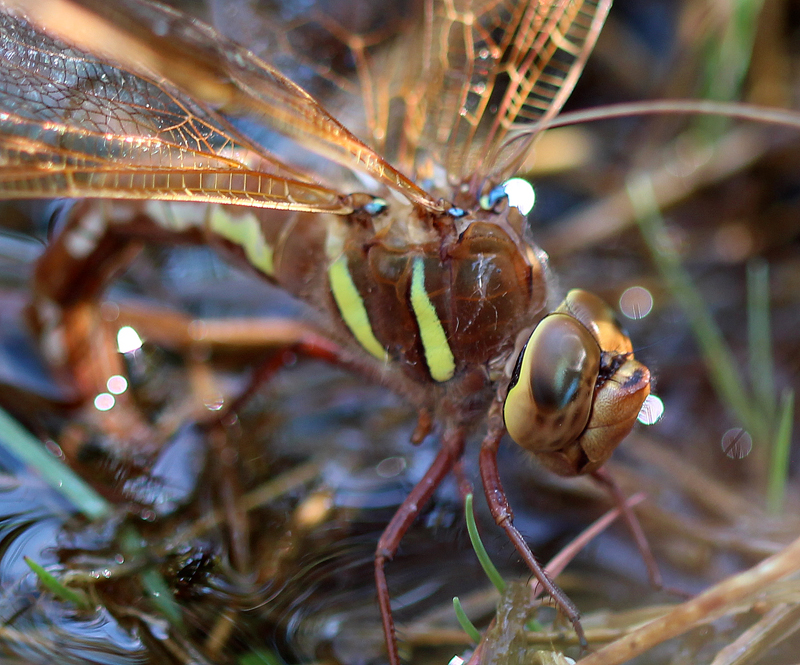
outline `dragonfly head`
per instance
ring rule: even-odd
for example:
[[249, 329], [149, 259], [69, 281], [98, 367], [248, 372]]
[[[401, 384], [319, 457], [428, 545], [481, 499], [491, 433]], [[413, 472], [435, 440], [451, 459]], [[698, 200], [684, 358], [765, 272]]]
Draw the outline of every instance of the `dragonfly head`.
[[555, 312], [546, 317], [536, 326], [518, 357], [504, 405], [504, 418], [509, 434], [521, 447], [534, 454], [545, 467], [561, 475], [573, 475], [592, 472], [601, 466], [630, 431], [650, 390], [650, 374], [646, 367], [634, 359], [630, 340], [608, 305], [594, 295], [581, 290], [572, 290]]

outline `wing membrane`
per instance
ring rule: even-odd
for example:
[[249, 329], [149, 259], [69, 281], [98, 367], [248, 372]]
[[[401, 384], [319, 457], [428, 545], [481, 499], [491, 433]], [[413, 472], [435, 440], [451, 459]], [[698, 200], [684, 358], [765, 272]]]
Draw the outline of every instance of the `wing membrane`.
[[[54, 188], [76, 195], [140, 196], [134, 183], [146, 183], [165, 198], [195, 199], [209, 182], [221, 183], [219, 191], [202, 193], [208, 199], [302, 209], [345, 208], [334, 192], [317, 186], [264, 151], [250, 145], [213, 112], [192, 106], [182, 92], [219, 111], [255, 118], [316, 153], [366, 173], [425, 208], [439, 209], [432, 198], [336, 121], [312, 97], [276, 70], [292, 48], [294, 62], [307, 69], [316, 66], [316, 80], [326, 79], [345, 98], [359, 91], [362, 135], [417, 180], [482, 182], [487, 177], [497, 181], [513, 171], [530, 147], [539, 124], [556, 114], [574, 86], [608, 11], [610, 0], [406, 0], [393, 27], [371, 18], [362, 25], [344, 25], [336, 3], [322, 3], [300, 13], [274, 8], [264, 15], [268, 46], [263, 51], [271, 65], [197, 22], [173, 10], [141, 0], [0, 0], [23, 5], [38, 21], [55, 28], [84, 50], [109, 56], [122, 65], [112, 69], [126, 79], [116, 88], [119, 99], [97, 85], [97, 75], [81, 100], [74, 91], [69, 114], [57, 103], [55, 123], [64, 140], [50, 140], [9, 115], [0, 127], [6, 137], [0, 158], [0, 185], [7, 191], [41, 193]], [[169, 113], [136, 104], [137, 86], [156, 86], [168, 99]], [[54, 54], [29, 43], [41, 71], [54, 71]], [[315, 39], [339, 44], [317, 63]], [[33, 173], [21, 169], [33, 154], [50, 163]], [[346, 76], [330, 66], [342, 53], [349, 63]], [[56, 187], [55, 175], [45, 172], [59, 164], [68, 171]], [[3, 76], [12, 81], [17, 63], [5, 62]], [[18, 113], [19, 100], [5, 100], [2, 108]], [[227, 172], [239, 172], [239, 179], [223, 184]], [[44, 92], [46, 81], [25, 82]], [[113, 127], [108, 131], [101, 121], [104, 111]], [[9, 142], [11, 136], [30, 143]], [[134, 151], [130, 137], [141, 146]]]
[[169, 80], [197, 99], [229, 114], [253, 117], [320, 154], [348, 167], [359, 169], [420, 205], [436, 210], [437, 206], [428, 195], [342, 126], [309, 95], [277, 71], [245, 49], [224, 38], [206, 26], [166, 7], [144, 1], [120, 0], [114, 3], [97, 0], [81, 0], [80, 4], [92, 11], [82, 10], [66, 0], [8, 0], [34, 16], [37, 22], [64, 33], [62, 37], [79, 44], [81, 48], [105, 55], [135, 72], [143, 68]]
[[425, 92], [417, 96], [428, 100], [422, 116], [410, 114], [407, 124], [410, 141], [425, 147], [418, 156], [418, 171], [425, 159], [442, 164], [450, 175], [465, 178], [514, 168], [518, 155], [526, 151], [530, 141], [515, 143], [509, 154], [502, 154], [504, 141], [518, 123], [533, 123], [555, 115], [571, 92], [592, 47], [610, 5], [606, 0], [545, 0], [525, 2], [514, 0], [479, 1], [475, 0], [430, 0], [429, 41], [430, 61], [423, 84]]
[[[510, 142], [522, 125], [530, 127], [556, 114], [572, 90], [609, 9], [609, 0], [406, 0], [391, 26], [383, 23], [369, 10], [363, 11], [364, 20], [347, 23], [338, 3], [318, 0], [312, 8], [299, 12], [268, 11], [261, 16], [241, 0], [235, 3], [247, 5], [246, 23], [236, 28], [236, 34], [249, 35], [273, 64], [301, 65], [300, 76], [312, 69], [317, 79], [325, 78], [342, 99], [360, 92], [362, 116], [352, 125], [362, 127], [362, 136], [418, 181], [430, 179], [442, 185], [445, 173], [451, 180], [473, 180], [513, 170], [533, 139], [530, 131]], [[356, 0], [346, 6], [357, 14]], [[336, 105], [347, 113], [348, 105], [340, 101]], [[316, 40], [323, 44], [315, 50], [309, 46]], [[343, 59], [347, 66], [336, 70]]]
[[248, 0], [208, 0], [216, 29], [253, 50], [271, 65], [322, 100], [348, 128], [405, 174], [413, 173], [413, 165], [400, 150], [402, 125], [398, 111], [403, 105], [414, 106], [415, 101], [406, 96], [413, 88], [407, 84], [414, 79], [419, 71], [421, 51], [417, 44], [424, 0], [394, 0], [388, 3], [371, 0], [316, 0], [312, 3], [286, 2], [252, 2]]
[[317, 185], [234, 132], [224, 121], [178, 95], [168, 84], [151, 81], [121, 69], [58, 42], [12, 14], [0, 15], [1, 47], [0, 78], [0, 194], [5, 198], [79, 196], [221, 202], [284, 209], [350, 212], [341, 195]]

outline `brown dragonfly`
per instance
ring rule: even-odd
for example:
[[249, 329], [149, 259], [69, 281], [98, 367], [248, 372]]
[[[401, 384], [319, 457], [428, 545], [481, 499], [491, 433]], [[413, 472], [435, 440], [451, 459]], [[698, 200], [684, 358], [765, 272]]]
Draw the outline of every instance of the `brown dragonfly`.
[[[322, 321], [301, 348], [393, 389], [420, 411], [417, 441], [437, 424], [442, 431], [440, 453], [383, 532], [375, 556], [375, 577], [390, 663], [400, 663], [384, 569], [412, 522], [462, 455], [466, 435], [485, 426], [480, 458], [482, 483], [493, 516], [585, 643], [577, 609], [544, 572], [515, 526], [499, 477], [495, 455], [505, 432], [546, 467], [562, 475], [596, 473], [632, 427], [649, 390], [649, 371], [633, 358], [631, 343], [606, 305], [586, 291], [572, 291], [556, 308], [545, 255], [527, 236], [524, 217], [509, 202], [502, 185], [528, 155], [541, 126], [558, 112], [575, 84], [610, 8], [608, 0], [422, 0], [398, 11], [401, 30], [390, 35], [379, 14], [354, 27], [334, 2], [294, 16], [288, 4], [282, 22], [264, 37], [263, 58], [176, 9], [140, 1], [18, 1], [4, 2], [0, 96], [0, 198], [88, 198], [72, 209], [37, 266], [30, 311], [46, 358], [86, 401], [104, 390], [109, 375], [123, 372], [115, 353], [98, 353], [97, 298], [130, 257], [132, 242], [204, 242], [311, 305]], [[277, 156], [233, 126], [243, 117], [296, 147]], [[278, 67], [288, 67], [320, 97], [327, 89], [350, 130]], [[206, 204], [177, 211], [163, 202]]]

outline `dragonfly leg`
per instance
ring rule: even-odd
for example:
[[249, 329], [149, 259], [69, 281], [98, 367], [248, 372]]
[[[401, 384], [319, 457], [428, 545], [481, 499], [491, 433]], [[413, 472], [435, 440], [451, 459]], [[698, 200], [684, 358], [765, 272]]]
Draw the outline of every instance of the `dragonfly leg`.
[[[197, 356], [208, 358], [208, 353], [241, 356], [243, 364], [255, 366], [246, 387], [233, 398], [225, 409], [217, 412], [212, 421], [225, 421], [231, 413], [239, 410], [256, 391], [270, 380], [275, 373], [298, 357], [309, 358], [359, 371], [347, 351], [320, 333], [312, 326], [298, 319], [271, 316], [209, 319], [199, 319], [169, 308], [148, 306], [122, 301], [113, 303], [117, 313], [117, 326], [129, 326], [140, 332], [147, 340], [182, 356], [191, 364]], [[266, 352], [270, 354], [256, 365], [253, 359], [255, 354], [262, 358]]]
[[631, 508], [618, 484], [611, 474], [604, 467], [592, 472], [592, 477], [610, 493], [613, 502], [619, 510], [647, 568], [648, 576], [652, 585], [657, 589], [663, 589], [663, 580], [658, 566], [640, 522]]
[[536, 559], [523, 537], [513, 524], [513, 514], [500, 480], [496, 457], [499, 444], [506, 430], [502, 423], [501, 408], [497, 402], [492, 408], [489, 419], [489, 430], [481, 445], [479, 467], [485, 494], [491, 513], [497, 524], [503, 528], [507, 536], [542, 587], [553, 599], [556, 604], [572, 624], [583, 649], [588, 646], [580, 620], [579, 611], [569, 598], [550, 578]]
[[390, 596], [385, 573], [385, 564], [393, 558], [403, 537], [442, 481], [462, 456], [464, 445], [464, 433], [457, 428], [445, 433], [441, 449], [429, 469], [405, 499], [382, 534], [377, 546], [375, 556], [375, 575], [378, 599], [390, 665], [400, 665], [397, 641], [390, 602]]
[[333, 364], [339, 364], [338, 360], [341, 354], [340, 347], [312, 331], [308, 329], [307, 333], [297, 338], [297, 340], [263, 362], [255, 370], [248, 385], [220, 415], [220, 421], [224, 420], [231, 414], [241, 409], [257, 390], [271, 379], [275, 373], [293, 361], [297, 355], [308, 358], [313, 358]]

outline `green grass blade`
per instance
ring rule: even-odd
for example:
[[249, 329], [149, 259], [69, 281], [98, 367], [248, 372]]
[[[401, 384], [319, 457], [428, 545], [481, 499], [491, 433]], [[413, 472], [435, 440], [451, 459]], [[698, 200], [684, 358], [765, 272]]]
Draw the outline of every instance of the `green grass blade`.
[[[176, 601], [172, 592], [160, 572], [153, 567], [141, 571], [140, 576], [143, 587], [153, 605], [168, 621], [172, 625], [180, 628], [183, 624], [181, 608]], [[146, 556], [146, 552], [143, 551], [141, 537], [132, 526], [126, 526], [120, 533], [120, 542], [125, 555], [132, 558]]]
[[38, 563], [26, 556], [25, 555], [24, 560], [36, 575], [44, 588], [61, 600], [72, 604], [80, 610], [89, 610], [93, 607], [86, 594], [82, 591], [71, 589], [65, 585], [57, 578]]
[[783, 506], [788, 473], [789, 461], [791, 450], [791, 444], [795, 394], [793, 390], [786, 390], [782, 396], [777, 430], [774, 438], [770, 463], [767, 503], [771, 512], [776, 513], [780, 512]]
[[491, 561], [483, 545], [478, 532], [473, 511], [473, 496], [471, 493], [467, 495], [465, 502], [465, 517], [470, 540], [474, 550], [483, 569], [488, 578], [501, 594], [505, 591], [506, 585], [504, 581], [494, 565]]
[[731, 100], [739, 97], [751, 61], [758, 23], [758, 19], [764, 0], [731, 0], [727, 6], [729, 20], [719, 35], [712, 33], [707, 46], [705, 62], [706, 66], [703, 97], [721, 100]]
[[524, 624], [524, 630], [532, 632], [544, 632], [544, 625], [536, 619], [531, 619]]
[[144, 571], [140, 574], [143, 586], [152, 603], [157, 609], [168, 621], [173, 626], [181, 627], [183, 623], [181, 610], [174, 598], [172, 591], [167, 585], [162, 575], [155, 568], [151, 568]]
[[700, 294], [681, 265], [677, 251], [669, 240], [664, 221], [655, 203], [656, 199], [650, 180], [642, 178], [628, 183], [628, 192], [639, 226], [657, 267], [669, 289], [686, 315], [709, 371], [710, 378], [717, 393], [732, 413], [761, 445], [765, 445], [769, 438], [768, 426], [753, 405], [738, 369], [738, 365], [726, 344], [720, 331], [706, 307]]
[[0, 408], [0, 444], [31, 468], [52, 487], [64, 496], [83, 514], [91, 520], [101, 519], [109, 516], [112, 511], [110, 504], [97, 493], [66, 465], [51, 455], [40, 442], [22, 427], [4, 410]]
[[747, 268], [748, 326], [748, 350], [750, 373], [750, 380], [755, 398], [761, 411], [769, 422], [773, 422], [777, 411], [774, 362], [770, 326], [769, 270], [767, 262], [762, 259], [750, 261]]
[[[717, 13], [709, 23], [706, 37], [699, 40], [698, 44], [702, 52], [703, 78], [700, 84], [699, 97], [723, 101], [740, 99], [751, 61], [763, 0], [729, 0], [725, 3], [726, 9]], [[695, 118], [694, 126], [702, 135], [712, 139], [721, 135], [729, 124], [728, 120], [719, 117], [712, 118]], [[719, 20], [723, 17], [728, 19], [723, 23]]]
[[474, 643], [480, 642], [481, 634], [470, 620], [465, 613], [458, 597], [453, 597], [453, 604], [457, 619], [462, 628]]
[[252, 651], [239, 657], [238, 661], [238, 665], [285, 665], [285, 661], [273, 652], [266, 649], [260, 649], [262, 650]]

